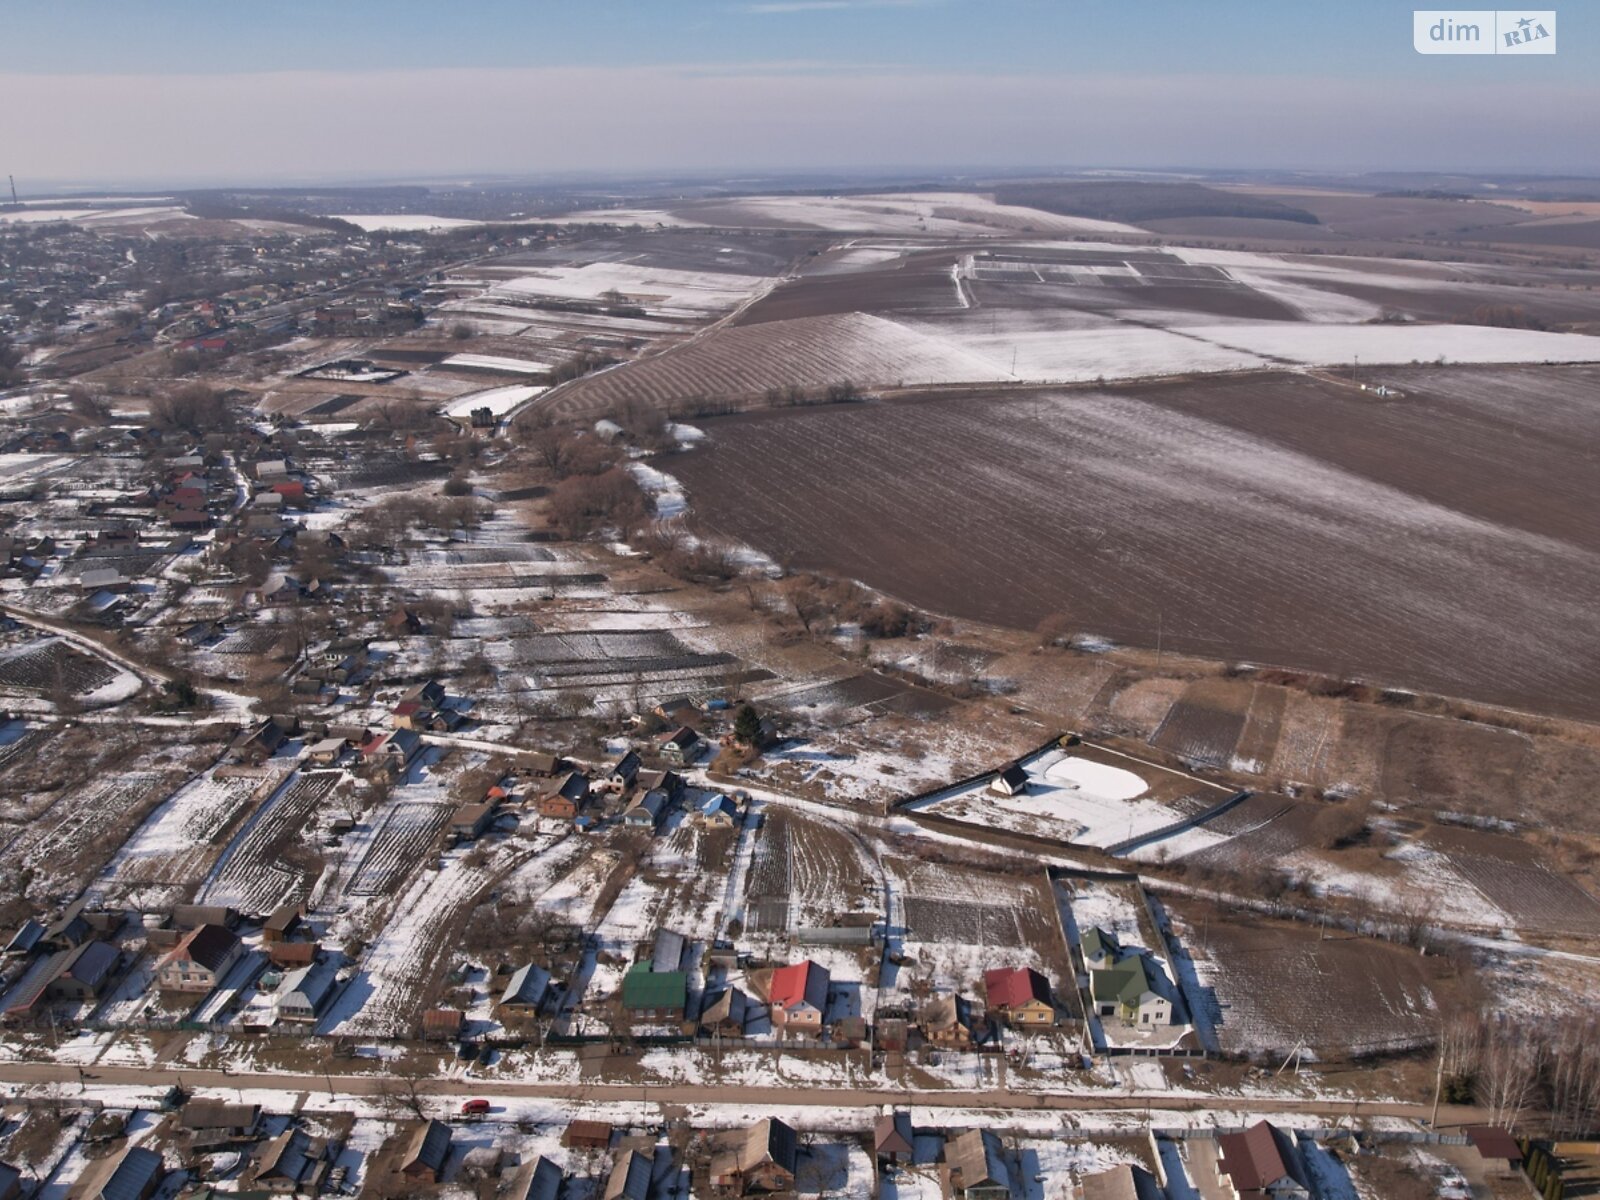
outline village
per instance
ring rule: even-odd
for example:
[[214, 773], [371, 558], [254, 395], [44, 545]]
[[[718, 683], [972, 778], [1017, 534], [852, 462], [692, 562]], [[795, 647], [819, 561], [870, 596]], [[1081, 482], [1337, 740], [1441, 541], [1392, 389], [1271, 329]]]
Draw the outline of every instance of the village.
[[[702, 447], [715, 405], [666, 413], [631, 402], [555, 417], [577, 388], [695, 339], [799, 251], [790, 234], [681, 234], [669, 256], [712, 259], [704, 271], [627, 266], [654, 239], [637, 228], [519, 225], [446, 246], [418, 233], [254, 227], [215, 234], [299, 281], [163, 300], [104, 339], [96, 314], [133, 310], [136, 287], [84, 262], [82, 307], [69, 311], [54, 275], [20, 273], [6, 293], [27, 379], [4, 395], [0, 604], [0, 1082], [0, 1199], [355, 1195], [630, 1200], [767, 1195], [898, 1200], [1343, 1200], [1353, 1197], [1581, 1195], [1600, 1175], [1591, 1129], [1600, 1097], [1587, 1012], [1561, 998], [1591, 986], [1600, 903], [1549, 848], [1455, 796], [1409, 810], [1381, 773], [1348, 779], [1340, 735], [1399, 699], [1168, 651], [1117, 646], [1061, 620], [1022, 634], [938, 617], [851, 582], [695, 533], [674, 471]], [[29, 250], [54, 262], [109, 250], [80, 225], [40, 225]], [[780, 407], [859, 403], [843, 379]]]

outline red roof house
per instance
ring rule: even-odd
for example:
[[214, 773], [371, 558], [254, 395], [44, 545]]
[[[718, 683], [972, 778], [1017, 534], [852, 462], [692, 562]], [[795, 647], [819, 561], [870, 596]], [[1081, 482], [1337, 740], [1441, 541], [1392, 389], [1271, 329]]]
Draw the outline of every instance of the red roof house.
[[997, 968], [986, 971], [984, 978], [987, 1004], [990, 1012], [1004, 1016], [1014, 1023], [1029, 1024], [1050, 1024], [1056, 1019], [1049, 982], [1036, 969], [1020, 968]]
[[1232, 1192], [1242, 1200], [1298, 1200], [1311, 1194], [1306, 1172], [1297, 1147], [1290, 1136], [1266, 1121], [1261, 1121], [1241, 1133], [1221, 1135], [1218, 1140], [1222, 1152], [1221, 1169], [1228, 1177]]
[[814, 962], [806, 960], [800, 963], [778, 968], [774, 971], [768, 997], [772, 1022], [775, 1026], [820, 1029], [826, 1009], [831, 978], [827, 970]]

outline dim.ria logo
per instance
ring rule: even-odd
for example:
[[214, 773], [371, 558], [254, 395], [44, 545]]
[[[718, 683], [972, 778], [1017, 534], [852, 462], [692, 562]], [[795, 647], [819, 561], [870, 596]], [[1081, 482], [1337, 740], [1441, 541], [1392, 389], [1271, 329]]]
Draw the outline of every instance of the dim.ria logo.
[[1420, 54], [1554, 54], [1556, 47], [1556, 14], [1554, 10], [1414, 10], [1414, 47]]

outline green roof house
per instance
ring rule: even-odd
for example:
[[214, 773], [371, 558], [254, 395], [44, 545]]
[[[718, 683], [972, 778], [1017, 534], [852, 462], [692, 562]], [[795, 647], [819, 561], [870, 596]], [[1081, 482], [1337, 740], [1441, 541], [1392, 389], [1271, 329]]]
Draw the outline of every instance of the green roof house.
[[1083, 933], [1080, 939], [1080, 948], [1086, 967], [1091, 971], [1112, 967], [1122, 952], [1122, 948], [1115, 935], [1095, 925]]
[[1174, 1009], [1171, 986], [1164, 974], [1148, 955], [1134, 952], [1112, 966], [1090, 971], [1090, 996], [1096, 1015], [1115, 1017], [1139, 1026], [1166, 1025], [1173, 1023]]
[[633, 964], [624, 977], [622, 988], [622, 1006], [625, 1012], [643, 1019], [684, 1020], [687, 1003], [687, 974], [682, 971], [651, 971], [649, 960], [642, 960]]

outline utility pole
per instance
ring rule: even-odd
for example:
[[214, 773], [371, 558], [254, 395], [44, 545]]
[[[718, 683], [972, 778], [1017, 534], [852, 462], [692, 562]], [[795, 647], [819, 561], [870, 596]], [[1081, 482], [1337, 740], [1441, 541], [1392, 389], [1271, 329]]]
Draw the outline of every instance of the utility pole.
[[1435, 1093], [1432, 1108], [1432, 1113], [1429, 1123], [1429, 1129], [1437, 1133], [1438, 1125], [1438, 1116], [1442, 1091], [1444, 1052], [1441, 1043], [1437, 1065]]

